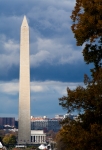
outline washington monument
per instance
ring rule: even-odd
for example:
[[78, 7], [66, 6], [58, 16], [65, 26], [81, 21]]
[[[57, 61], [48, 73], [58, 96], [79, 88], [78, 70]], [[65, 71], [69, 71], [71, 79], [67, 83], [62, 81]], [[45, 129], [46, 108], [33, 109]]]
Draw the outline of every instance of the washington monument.
[[30, 61], [29, 56], [30, 58], [29, 49], [29, 27], [27, 21], [26, 16], [24, 16], [23, 21], [21, 26], [20, 41], [20, 68], [19, 85], [19, 118], [18, 135], [18, 144], [23, 144], [30, 143], [31, 130], [30, 121]]

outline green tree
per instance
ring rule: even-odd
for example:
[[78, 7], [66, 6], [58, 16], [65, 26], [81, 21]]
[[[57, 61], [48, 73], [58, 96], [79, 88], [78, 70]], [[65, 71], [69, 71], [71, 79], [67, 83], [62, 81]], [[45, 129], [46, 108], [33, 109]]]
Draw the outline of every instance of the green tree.
[[77, 45], [80, 46], [84, 44], [85, 45], [83, 49], [83, 53], [84, 59], [85, 60], [87, 64], [92, 63], [94, 64], [95, 68], [95, 70], [102, 66], [102, 62], [101, 64], [102, 58], [102, 0], [76, 0], [76, 4], [73, 11], [72, 12], [71, 18], [73, 22], [72, 26], [71, 27], [77, 42]]
[[12, 144], [12, 145], [16, 144], [16, 136], [12, 134], [6, 134], [3, 139], [3, 143], [6, 145]]

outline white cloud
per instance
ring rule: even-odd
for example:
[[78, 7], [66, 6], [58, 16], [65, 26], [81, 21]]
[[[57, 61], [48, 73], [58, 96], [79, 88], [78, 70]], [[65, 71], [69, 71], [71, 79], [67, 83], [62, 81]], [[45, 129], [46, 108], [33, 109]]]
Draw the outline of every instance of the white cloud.
[[8, 40], [8, 41], [4, 43], [4, 47], [6, 51], [6, 52], [10, 52], [9, 51], [13, 53], [14, 53], [16, 49], [16, 52], [19, 48], [19, 44], [18, 44], [11, 40]]
[[32, 82], [32, 84], [36, 85], [36, 84], [42, 87], [41, 90], [42, 88], [44, 92], [46, 92], [51, 93], [49, 92], [54, 93], [56, 93], [62, 95], [66, 93], [66, 88], [68, 87], [72, 89], [73, 89], [77, 86], [79, 85], [83, 85], [84, 84], [79, 82], [79, 83], [64, 82], [56, 81], [46, 81], [44, 82]]
[[[74, 8], [75, 0], [56, 0], [58, 1], [52, 0], [30, 0], [32, 1], [24, 0], [20, 0], [16, 1], [12, 0], [4, 0], [0, 5], [0, 75], [6, 73], [9, 81], [9, 75], [11, 78], [15, 75], [11, 72], [8, 76], [8, 70], [13, 66], [19, 66], [19, 54], [20, 32], [20, 28], [24, 14], [26, 15], [30, 28], [30, 53], [31, 67], [34, 67], [40, 65], [44, 62], [48, 64], [56, 65], [65, 64], [75, 64], [75, 63], [79, 64], [82, 60], [81, 48], [76, 49], [75, 44], [75, 40], [72, 33], [70, 28], [71, 22], [70, 16], [73, 8]], [[41, 82], [35, 81], [31, 83], [31, 99], [32, 101], [36, 99], [36, 102], [40, 101], [43, 104], [46, 105], [46, 109], [51, 109], [50, 104], [53, 108], [53, 103], [56, 105], [54, 110], [60, 112], [58, 108], [58, 98], [66, 94], [66, 90], [67, 86], [72, 89], [79, 85], [84, 83], [75, 83], [55, 81], [47, 81]], [[13, 114], [17, 114], [14, 109], [18, 106], [18, 92], [19, 88], [18, 81], [14, 80], [10, 82], [0, 82], [0, 93], [1, 99], [0, 104], [2, 107], [3, 111], [2, 113], [0, 109], [0, 114], [8, 114], [13, 116]], [[36, 108], [40, 109], [39, 108], [40, 103], [36, 104]], [[45, 107], [42, 104], [42, 113]], [[55, 113], [55, 112], [52, 110], [48, 114]], [[10, 111], [13, 110], [13, 112]], [[35, 106], [35, 101], [34, 104]]]
[[[59, 98], [66, 95], [67, 94], [66, 89], [68, 86], [70, 89], [74, 89], [77, 87], [75, 86], [82, 85], [83, 87], [83, 83], [72, 83], [68, 82], [52, 81], [47, 81], [41, 82], [39, 82], [35, 81], [31, 82], [31, 112], [34, 116], [34, 114], [38, 115], [38, 114], [50, 115], [50, 116], [56, 114], [54, 113], [58, 114], [58, 112], [62, 113], [63, 111], [59, 105], [58, 98]], [[3, 116], [7, 116], [6, 117], [10, 115], [11, 116], [15, 116], [17, 119], [18, 105], [18, 101], [19, 93], [18, 95], [19, 88], [18, 81], [13, 80], [12, 82], [0, 82], [0, 93], [1, 97], [0, 106], [2, 106], [2, 108], [0, 110], [0, 116], [5, 115]], [[46, 106], [46, 109], [45, 114], [44, 113], [44, 111], [43, 111]], [[37, 112], [36, 110], [37, 108]]]
[[[34, 1], [29, 2], [29, 6], [27, 1], [21, 1], [23, 2], [18, 1], [17, 6], [20, 6], [20, 3], [24, 3], [24, 11], [27, 7], [26, 13], [28, 17], [28, 21], [30, 26], [30, 33], [31, 39], [30, 43], [31, 51], [31, 66], [35, 67], [39, 65], [44, 62], [49, 63], [54, 65], [57, 64], [67, 64], [65, 63], [72, 64], [77, 63], [82, 60], [81, 48], [78, 52], [73, 45], [74, 44], [68, 43], [73, 39], [70, 27], [71, 25], [71, 21], [70, 17], [72, 9], [74, 8], [75, 0], [63, 0], [65, 1], [60, 0], [57, 2], [53, 0], [48, 0], [50, 1], [44, 0], [39, 2], [36, 0]], [[20, 32], [20, 28], [24, 14], [20, 12], [19, 16], [17, 13], [18, 11], [15, 7], [15, 13], [14, 13], [11, 8], [10, 11], [11, 15], [2, 15], [2, 12], [1, 15], [1, 19], [0, 30], [4, 31], [2, 35], [0, 35], [0, 42], [1, 46], [0, 53], [0, 73], [5, 68], [9, 69], [13, 65], [19, 65], [19, 50]], [[53, 36], [48, 36], [52, 33], [49, 32], [53, 32]], [[46, 35], [46, 30], [44, 29], [47, 29], [47, 38]], [[7, 10], [1, 10], [5, 12]], [[13, 6], [14, 4], [12, 0]]]
[[[83, 83], [79, 82], [79, 83], [66, 82], [54, 81], [46, 81], [42, 82], [38, 81], [35, 81], [31, 82], [31, 94], [36, 93], [41, 93], [39, 92], [44, 93], [54, 93], [58, 94], [63, 95], [66, 93], [66, 88], [68, 87], [72, 89], [76, 88], [76, 86], [81, 85], [83, 86]], [[11, 95], [13, 94], [13, 95], [18, 93], [19, 89], [18, 81], [16, 80], [11, 81], [13, 82], [0, 82], [0, 90], [1, 88], [0, 92], [3, 93]]]
[[45, 50], [42, 50], [40, 51], [34, 55], [33, 54], [30, 56], [31, 66], [36, 66], [41, 65], [39, 64], [45, 61], [49, 62], [50, 54], [49, 52]]
[[12, 66], [13, 65], [18, 65], [19, 63], [19, 43], [16, 41], [12, 39], [7, 39], [5, 35], [0, 35], [0, 43], [2, 48], [0, 50], [0, 54], [1, 52], [0, 57], [0, 68], [4, 68], [5, 70], [5, 66], [7, 68]]
[[54, 38], [56, 39], [44, 39], [38, 38], [37, 45], [38, 43], [38, 48], [37, 46], [38, 52], [35, 52], [37, 53], [33, 55], [32, 53], [31, 58], [31, 66], [41, 65], [40, 64], [40, 63], [45, 62], [50, 63], [55, 65], [56, 64], [67, 64], [65, 63], [72, 64], [79, 63], [79, 61], [83, 61], [81, 49], [79, 51], [74, 50], [73, 46], [69, 44], [64, 44], [59, 42], [58, 39]]
[[13, 81], [11, 82], [1, 82], [0, 85], [0, 90], [1, 88], [0, 92], [7, 94], [13, 95], [12, 94], [14, 95], [18, 93], [18, 81]]

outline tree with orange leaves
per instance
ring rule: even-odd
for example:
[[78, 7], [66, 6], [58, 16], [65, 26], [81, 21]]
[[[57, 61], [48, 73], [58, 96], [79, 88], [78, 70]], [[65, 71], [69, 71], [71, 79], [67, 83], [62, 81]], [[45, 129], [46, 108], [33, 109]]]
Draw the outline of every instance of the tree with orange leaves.
[[83, 49], [83, 53], [84, 59], [87, 64], [92, 63], [94, 64], [96, 70], [100, 67], [102, 66], [102, 31], [102, 0], [76, 0], [76, 4], [73, 11], [72, 12], [71, 18], [73, 22], [72, 26], [71, 27], [74, 34], [74, 36], [76, 39], [77, 45], [80, 46], [84, 44], [85, 45]]
[[64, 119], [62, 123], [62, 127], [58, 134], [57, 139], [57, 143], [63, 147], [63, 150], [101, 150], [102, 148], [102, 95], [102, 0], [76, 0], [76, 3], [73, 11], [72, 12], [71, 18], [73, 22], [71, 28], [74, 34], [74, 36], [76, 40], [77, 46], [82, 46], [83, 44], [83, 51], [84, 61], [88, 64], [93, 63], [95, 68], [91, 69], [92, 73], [92, 78], [90, 79], [86, 74], [84, 77], [84, 81], [85, 85], [84, 87], [80, 86], [73, 90], [69, 88], [67, 88], [67, 96], [63, 96], [63, 97], [59, 99], [59, 105], [61, 105], [63, 109], [66, 109], [68, 113], [75, 111], [79, 112], [77, 121], [68, 119], [68, 118]]
[[68, 113], [71, 113], [75, 111], [79, 112], [77, 120], [71, 120], [67, 118], [62, 121], [62, 127], [58, 134], [57, 139], [56, 139], [58, 144], [60, 142], [61, 147], [63, 147], [63, 150], [101, 150], [102, 148], [102, 0], [76, 0], [76, 4], [73, 11], [72, 12], [71, 18], [73, 22], [73, 23], [71, 27], [74, 34], [75, 39], [76, 37], [77, 46], [82, 46], [83, 44], [83, 53], [84, 59], [87, 64], [92, 63], [94, 64], [94, 68], [91, 69], [92, 73], [92, 78], [90, 79], [86, 74], [84, 77], [84, 81], [85, 85], [84, 87], [80, 86], [73, 90], [69, 88], [67, 88], [67, 96], [63, 96], [63, 97], [59, 99], [59, 105], [61, 105], [63, 109], [66, 109]]
[[85, 149], [94, 150], [98, 150], [102, 149], [102, 69], [100, 68], [98, 72], [94, 73], [93, 78], [94, 79], [89, 79], [87, 75], [85, 75], [84, 79], [85, 87], [79, 86], [76, 89], [72, 90], [68, 88], [67, 89], [67, 96], [63, 96], [63, 97], [59, 99], [59, 103], [62, 107], [62, 108], [67, 110], [68, 113], [73, 113], [71, 112], [75, 111], [79, 112], [77, 120], [71, 120], [68, 118], [64, 119], [62, 122], [62, 127], [60, 131], [59, 132], [59, 136], [58, 136], [60, 140], [57, 140], [58, 142], [60, 141], [60, 145], [64, 146], [63, 150], [87, 150]]

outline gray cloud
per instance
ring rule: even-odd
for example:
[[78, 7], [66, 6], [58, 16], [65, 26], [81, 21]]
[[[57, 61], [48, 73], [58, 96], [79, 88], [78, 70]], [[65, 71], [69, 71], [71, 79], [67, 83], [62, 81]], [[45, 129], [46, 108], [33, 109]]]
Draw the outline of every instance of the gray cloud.
[[[84, 67], [83, 57], [81, 52], [83, 48], [79, 47], [76, 47], [75, 40], [72, 33], [71, 28], [72, 23], [70, 17], [73, 7], [74, 9], [75, 0], [29, 0], [16, 0], [18, 1], [10, 0], [0, 1], [0, 82], [0, 93], [2, 109], [0, 109], [0, 116], [17, 116], [18, 110], [18, 91], [19, 61], [19, 55], [20, 33], [20, 28], [24, 15], [26, 15], [30, 28], [30, 48], [31, 70], [31, 100], [32, 106], [31, 104], [32, 115], [53, 115], [59, 113], [64, 113], [62, 109], [59, 106], [58, 102], [58, 98], [66, 94], [66, 87], [68, 86], [73, 89], [79, 84], [84, 85], [81, 83], [74, 83], [74, 81], [82, 81], [83, 76], [81, 77], [84, 73], [86, 66]], [[64, 82], [66, 81], [72, 81], [70, 82]], [[53, 107], [53, 103], [55, 104]]]
[[[65, 113], [59, 105], [58, 102], [58, 98], [62, 97], [62, 96], [67, 94], [66, 92], [66, 88], [67, 86], [71, 88], [71, 89], [75, 89], [77, 85], [83, 85], [83, 83], [78, 82], [80, 83], [65, 82], [65, 83], [57, 81], [49, 81], [41, 82], [33, 81], [35, 82], [31, 82], [31, 114], [34, 115], [44, 115], [53, 116], [54, 114], [61, 113]], [[0, 91], [1, 99], [0, 103], [2, 107], [0, 110], [0, 116], [2, 116], [4, 114], [8, 116], [10, 115], [13, 116], [15, 115], [17, 118], [18, 108], [18, 89], [19, 91], [18, 81], [16, 80], [14, 80], [10, 82], [0, 82]], [[50, 113], [53, 112], [52, 114]]]
[[[8, 4], [8, 1], [5, 0], [5, 2], [2, 2], [1, 5], [3, 7], [7, 7], [7, 9], [1, 9], [1, 22], [0, 27], [1, 31], [0, 40], [1, 45], [0, 54], [1, 52], [0, 59], [0, 64], [4, 64], [0, 66], [0, 71], [2, 72], [4, 67], [6, 67], [8, 71], [13, 65], [15, 65], [13, 66], [19, 65], [19, 51], [20, 31], [20, 27], [23, 17], [23, 12], [20, 10], [26, 10], [27, 17], [30, 27], [30, 37], [31, 63], [31, 67], [36, 67], [42, 63], [46, 62], [52, 65], [63, 64], [72, 64], [82, 62], [82, 60], [81, 47], [78, 52], [75, 47], [75, 43], [73, 46], [73, 41], [72, 34], [70, 30], [71, 23], [70, 19], [71, 11], [73, 8], [75, 1], [67, 0], [62, 1], [62, 0], [57, 1], [51, 0], [48, 1], [46, 0], [38, 2], [37, 0], [33, 1], [30, 1], [28, 6], [28, 1], [21, 1], [15, 2], [11, 0], [9, 1], [8, 7], [7, 6], [6, 1]], [[9, 7], [11, 3], [13, 8]], [[18, 13], [18, 6], [20, 11]], [[6, 13], [9, 12], [8, 14]]]

